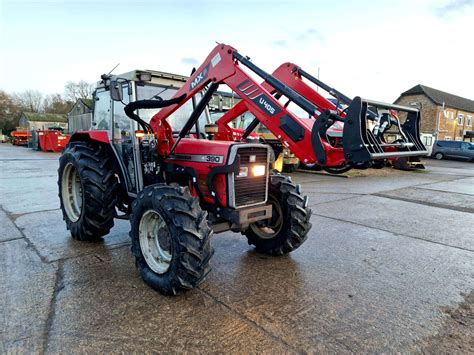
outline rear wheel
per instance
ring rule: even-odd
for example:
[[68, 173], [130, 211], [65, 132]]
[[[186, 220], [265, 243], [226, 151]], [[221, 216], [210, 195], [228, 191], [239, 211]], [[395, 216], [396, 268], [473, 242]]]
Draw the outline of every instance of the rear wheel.
[[442, 160], [444, 156], [442, 153], [439, 152], [435, 154], [435, 158], [438, 160]]
[[307, 197], [302, 196], [300, 187], [292, 183], [290, 178], [278, 174], [274, 174], [269, 177], [269, 194], [268, 201], [272, 206], [272, 218], [268, 221], [262, 221], [251, 224], [247, 230], [242, 233], [246, 235], [249, 244], [254, 245], [258, 252], [274, 255], [281, 255], [292, 251], [298, 248], [307, 238], [307, 234], [311, 227], [310, 219], [311, 211], [307, 206]]
[[193, 288], [200, 284], [211, 270], [209, 262], [213, 254], [213, 250], [210, 244], [211, 230], [207, 223], [207, 212], [201, 210], [198, 199], [191, 196], [189, 189], [175, 185], [157, 184], [145, 188], [138, 196], [132, 205], [131, 228], [132, 251], [136, 259], [136, 265], [143, 279], [148, 285], [166, 295], [174, 295]]
[[112, 160], [109, 155], [105, 146], [86, 142], [75, 142], [68, 145], [61, 155], [59, 163], [58, 176], [59, 193], [61, 208], [66, 225], [73, 238], [80, 240], [96, 240], [109, 233], [114, 224], [115, 208], [117, 201], [118, 182], [116, 178]]

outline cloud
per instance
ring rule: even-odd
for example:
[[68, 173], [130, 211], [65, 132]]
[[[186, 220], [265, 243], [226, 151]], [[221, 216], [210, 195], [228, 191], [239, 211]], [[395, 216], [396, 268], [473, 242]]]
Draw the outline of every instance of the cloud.
[[184, 57], [181, 59], [181, 63], [187, 65], [197, 66], [199, 63], [199, 62], [196, 58], [190, 57]]
[[309, 28], [304, 31], [295, 37], [299, 40], [304, 41], [314, 41], [322, 42], [326, 41], [322, 33], [314, 28]]
[[282, 47], [286, 47], [288, 46], [287, 41], [283, 40], [277, 40], [272, 42], [272, 44], [275, 46]]
[[451, 0], [444, 5], [436, 9], [435, 10], [435, 14], [440, 17], [444, 17], [454, 12], [458, 12], [468, 7], [474, 6], [474, 0]]

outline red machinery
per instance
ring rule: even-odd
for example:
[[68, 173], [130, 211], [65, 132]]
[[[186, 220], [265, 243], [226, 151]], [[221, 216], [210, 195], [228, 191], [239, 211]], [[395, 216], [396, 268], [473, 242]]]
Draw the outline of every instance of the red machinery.
[[66, 146], [70, 138], [71, 134], [64, 134], [58, 130], [38, 130], [37, 132], [38, 138], [38, 142], [39, 146], [42, 151], [61, 152]]
[[[315, 117], [328, 116], [317, 122], [317, 128], [321, 145], [316, 144], [314, 148], [320, 150], [317, 153], [318, 159], [315, 163], [331, 173], [344, 173], [353, 167], [362, 168], [368, 167], [368, 164], [351, 165], [346, 163], [343, 146], [343, 130], [346, 111], [340, 108], [343, 104], [346, 108], [353, 102], [349, 98], [311, 75], [293, 63], [284, 63], [273, 72], [271, 75], [315, 105], [318, 111]], [[375, 139], [379, 141], [385, 153], [400, 151], [421, 150], [415, 139], [413, 145], [400, 142], [389, 144], [384, 138], [384, 133], [394, 125], [399, 126], [400, 122], [394, 109], [401, 108], [396, 105], [389, 105], [392, 109], [379, 106], [377, 113], [373, 112], [374, 108], [368, 109], [368, 117], [371, 121], [370, 130]], [[246, 137], [248, 133], [238, 132], [228, 124], [248, 110], [245, 103], [241, 101], [216, 121], [218, 128], [216, 139], [227, 140], [231, 139], [238, 140]], [[333, 103], [323, 96], [306, 83], [303, 78], [320, 87], [336, 98]], [[271, 87], [270, 83], [264, 82], [263, 86], [278, 99], [283, 95]], [[401, 158], [406, 162], [407, 157], [388, 157], [387, 160], [394, 162]], [[252, 131], [259, 122], [255, 119], [255, 124], [250, 124], [247, 131]], [[284, 105], [288, 106], [290, 99]], [[404, 112], [409, 108], [403, 108]]]
[[[405, 123], [397, 126], [404, 140], [397, 146], [410, 145], [411, 151], [385, 152], [386, 143], [367, 127], [367, 120], [373, 119], [368, 105], [389, 109], [396, 106], [355, 98], [351, 102], [344, 118], [338, 110], [320, 112], [317, 106], [295, 90], [256, 66], [230, 46], [220, 43], [169, 101], [156, 96], [156, 87], [140, 96], [157, 98], [141, 100], [137, 94], [152, 77], [146, 73], [140, 73], [132, 78], [104, 75], [95, 93], [94, 122], [107, 129], [74, 133], [61, 157], [58, 173], [59, 194], [64, 220], [73, 237], [80, 240], [93, 240], [108, 234], [116, 218], [130, 219], [132, 248], [140, 274], [146, 283], [166, 294], [175, 294], [197, 286], [209, 272], [213, 250], [210, 244], [211, 231], [218, 232], [229, 230], [242, 233], [259, 252], [275, 255], [291, 252], [303, 244], [311, 227], [307, 195], [287, 177], [275, 173], [270, 169], [271, 157], [269, 145], [247, 143], [246, 138], [253, 129], [248, 126], [239, 142], [231, 136], [226, 140], [213, 140], [198, 133], [198, 121], [220, 84], [226, 84], [242, 98], [241, 110], [250, 111], [255, 117], [252, 127], [261, 123], [306, 164], [317, 163], [330, 167], [339, 167], [343, 164], [358, 166], [370, 163], [374, 160], [423, 154], [425, 150], [418, 138], [419, 111], [396, 105], [397, 110], [409, 112]], [[325, 132], [337, 121], [343, 121], [343, 147], [334, 147], [325, 139]], [[308, 118], [298, 117], [277, 100], [283, 96], [308, 114]], [[176, 134], [171, 124], [177, 116], [186, 118], [184, 124]], [[143, 109], [162, 109], [152, 117], [149, 123], [144, 120]], [[267, 82], [261, 86], [245, 70], [245, 66]], [[189, 103], [193, 103], [190, 115], [178, 114]], [[133, 122], [125, 121], [121, 109]], [[141, 127], [140, 138], [135, 132]]]
[[27, 131], [12, 131], [11, 134], [10, 134], [13, 139], [12, 143], [13, 145], [26, 146], [28, 145], [28, 141], [31, 137], [31, 132]]

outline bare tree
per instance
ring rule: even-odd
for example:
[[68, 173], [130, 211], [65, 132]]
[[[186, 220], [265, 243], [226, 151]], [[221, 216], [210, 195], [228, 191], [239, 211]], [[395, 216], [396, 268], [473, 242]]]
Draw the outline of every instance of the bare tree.
[[19, 118], [21, 113], [21, 109], [14, 97], [10, 95], [3, 91], [0, 91], [0, 129], [5, 133], [15, 129], [18, 124]]
[[94, 84], [86, 82], [82, 80], [77, 82], [68, 81], [65, 87], [65, 96], [66, 100], [70, 101], [75, 102], [80, 99], [92, 98], [92, 94], [94, 90]]
[[52, 95], [47, 95], [44, 99], [43, 104], [44, 112], [47, 113], [57, 113], [61, 114], [68, 113], [71, 109], [73, 105], [73, 102], [65, 100], [60, 94], [50, 94]]
[[43, 107], [43, 97], [42, 93], [36, 90], [27, 90], [27, 91], [15, 95], [15, 99], [17, 100], [23, 111], [36, 112], [41, 112]]

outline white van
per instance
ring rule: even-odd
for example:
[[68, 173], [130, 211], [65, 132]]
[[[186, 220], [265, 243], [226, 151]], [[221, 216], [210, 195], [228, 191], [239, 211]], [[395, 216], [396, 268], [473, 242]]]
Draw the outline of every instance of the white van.
[[435, 136], [434, 134], [426, 133], [421, 133], [420, 136], [421, 141], [426, 148], [429, 154], [427, 155], [430, 156], [431, 156], [433, 148], [433, 146], [435, 142]]

